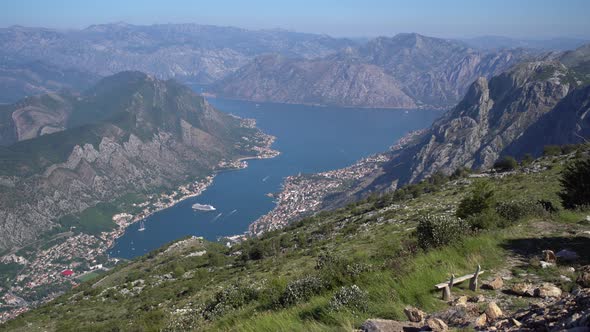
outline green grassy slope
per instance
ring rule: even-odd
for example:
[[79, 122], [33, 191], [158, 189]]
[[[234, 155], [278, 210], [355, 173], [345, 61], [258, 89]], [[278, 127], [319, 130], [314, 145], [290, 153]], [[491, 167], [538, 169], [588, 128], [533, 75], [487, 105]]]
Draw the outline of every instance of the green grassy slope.
[[[92, 279], [49, 304], [26, 314], [0, 328], [9, 331], [120, 331], [199, 330], [276, 331], [280, 330], [335, 331], [357, 329], [366, 318], [403, 319], [403, 307], [412, 304], [430, 312], [446, 306], [432, 286], [447, 279], [451, 274], [460, 275], [471, 272], [478, 263], [487, 271], [506, 268], [507, 257], [522, 249], [538, 250], [552, 241], [568, 241], [562, 233], [566, 229], [590, 228], [588, 224], [578, 223], [588, 212], [563, 211], [558, 200], [559, 175], [568, 157], [548, 157], [536, 162], [543, 170], [532, 173], [518, 171], [513, 174], [488, 178], [500, 202], [550, 200], [560, 211], [542, 216], [525, 216], [505, 227], [476, 232], [451, 245], [425, 251], [416, 244], [416, 221], [423, 215], [453, 215], [461, 199], [469, 193], [477, 179], [465, 177], [431, 180], [382, 197], [373, 197], [339, 210], [321, 213], [283, 229], [230, 247], [191, 238], [167, 250], [163, 248], [113, 270], [103, 277]], [[574, 249], [590, 244], [587, 238], [577, 242], [566, 242]], [[456, 292], [469, 294], [461, 285]], [[356, 285], [361, 290], [355, 293], [351, 285]], [[544, 272], [549, 279], [555, 276], [550, 272]]]

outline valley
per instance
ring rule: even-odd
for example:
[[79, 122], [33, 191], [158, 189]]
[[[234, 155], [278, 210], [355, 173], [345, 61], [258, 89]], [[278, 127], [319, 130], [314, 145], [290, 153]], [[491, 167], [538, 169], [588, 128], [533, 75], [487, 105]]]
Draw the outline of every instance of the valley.
[[187, 331], [342, 331], [377, 332], [436, 331], [584, 332], [590, 329], [590, 43], [589, 4], [579, 0], [561, 4], [533, 1], [475, 3], [471, 1], [262, 2], [118, 1], [85, 2], [32, 0], [2, 4], [0, 15], [0, 331], [166, 332]]

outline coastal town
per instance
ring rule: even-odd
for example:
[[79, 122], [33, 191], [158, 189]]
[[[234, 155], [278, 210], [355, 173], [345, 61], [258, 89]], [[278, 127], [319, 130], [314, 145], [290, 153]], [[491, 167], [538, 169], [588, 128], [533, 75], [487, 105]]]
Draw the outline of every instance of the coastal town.
[[377, 169], [381, 165], [389, 160], [389, 154], [377, 154], [361, 160], [351, 166], [344, 168], [315, 174], [290, 176], [286, 178], [281, 192], [277, 195], [277, 206], [271, 211], [254, 222], [249, 227], [248, 234], [252, 236], [258, 236], [265, 232], [281, 228], [293, 221], [304, 216], [312, 214], [320, 210], [324, 199], [329, 194], [342, 191], [345, 187], [363, 178]]
[[[69, 231], [54, 235], [39, 248], [27, 250], [23, 248], [8, 253], [0, 258], [0, 263], [3, 269], [10, 269], [11, 278], [0, 282], [0, 323], [12, 319], [36, 306], [48, 302], [84, 281], [97, 276], [115, 266], [121, 259], [109, 257], [108, 251], [131, 224], [138, 222], [161, 210], [169, 208], [186, 199], [200, 195], [212, 184], [215, 175], [210, 175], [187, 184], [180, 185], [175, 189], [166, 193], [148, 195], [145, 201], [132, 204], [133, 211], [123, 212], [112, 215], [112, 221], [116, 226], [110, 231], [94, 235], [77, 232], [74, 227]], [[276, 137], [259, 132], [246, 146], [240, 147], [252, 157], [243, 157], [232, 160], [221, 160], [214, 171], [242, 169], [248, 165], [246, 160], [272, 158], [280, 153], [271, 147]], [[242, 127], [254, 128], [257, 122], [252, 119], [242, 119]]]

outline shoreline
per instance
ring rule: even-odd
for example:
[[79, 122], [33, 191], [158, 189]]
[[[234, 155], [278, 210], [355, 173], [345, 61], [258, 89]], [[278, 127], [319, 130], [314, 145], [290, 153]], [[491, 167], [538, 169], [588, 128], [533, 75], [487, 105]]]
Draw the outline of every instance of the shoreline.
[[[277, 156], [281, 152], [271, 149], [276, 137], [260, 132], [254, 135], [253, 146], [244, 152], [253, 152], [252, 156], [244, 156], [229, 160], [220, 160], [206, 177], [180, 185], [170, 194], [162, 193], [149, 195], [147, 200], [133, 205], [143, 209], [133, 214], [124, 211], [111, 216], [117, 226], [113, 230], [95, 235], [80, 233], [73, 235], [58, 243], [49, 242], [35, 249], [34, 255], [24, 257], [8, 253], [0, 257], [2, 263], [18, 263], [20, 267], [7, 287], [0, 287], [0, 324], [16, 317], [30, 309], [48, 302], [59, 296], [64, 292], [82, 283], [79, 277], [90, 272], [108, 271], [124, 259], [111, 257], [108, 253], [113, 247], [117, 239], [127, 231], [128, 227], [156, 213], [174, 206], [187, 199], [201, 195], [212, 184], [217, 173], [230, 170], [239, 170], [248, 166], [246, 160], [255, 159], [269, 159]], [[45, 296], [36, 298], [36, 290], [51, 286], [54, 291]], [[254, 128], [256, 123], [255, 119], [242, 119], [242, 126]], [[69, 270], [74, 273], [64, 273]]]

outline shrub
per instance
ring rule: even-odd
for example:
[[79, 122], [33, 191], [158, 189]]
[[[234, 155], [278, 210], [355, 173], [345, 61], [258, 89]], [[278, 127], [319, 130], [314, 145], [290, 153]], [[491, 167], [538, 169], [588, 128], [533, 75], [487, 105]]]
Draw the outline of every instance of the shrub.
[[251, 302], [257, 298], [258, 292], [251, 287], [236, 285], [232, 285], [219, 291], [215, 294], [214, 299], [209, 302], [202, 311], [202, 315], [205, 319], [210, 320], [223, 315], [227, 313], [228, 311], [239, 308], [244, 305]]
[[469, 216], [466, 220], [467, 224], [474, 230], [483, 230], [499, 228], [506, 226], [505, 220], [500, 217], [493, 209], [487, 209], [482, 212], [474, 215]]
[[327, 288], [331, 288], [351, 283], [356, 281], [360, 275], [370, 269], [368, 265], [361, 263], [355, 263], [349, 260], [326, 253], [322, 253], [318, 258], [316, 264], [316, 269], [320, 270], [320, 274]]
[[494, 163], [493, 168], [498, 171], [503, 172], [507, 171], [511, 171], [517, 168], [518, 167], [518, 163], [517, 162], [513, 157], [509, 156], [505, 156]]
[[366, 292], [362, 290], [356, 285], [350, 286], [344, 286], [339, 289], [333, 296], [329, 304], [330, 309], [336, 311], [341, 310], [345, 308], [349, 309], [353, 311], [358, 311], [363, 312], [367, 310], [368, 306], [368, 296]]
[[466, 222], [460, 219], [448, 216], [425, 216], [420, 219], [417, 228], [418, 244], [424, 249], [434, 248], [453, 243], [461, 238], [469, 228]]
[[542, 216], [547, 212], [541, 202], [537, 201], [538, 202], [527, 200], [516, 201], [511, 201], [497, 203], [495, 210], [498, 215], [506, 220], [510, 222], [514, 222], [525, 217], [530, 216]]
[[312, 276], [308, 276], [306, 277], [289, 282], [286, 288], [280, 298], [279, 303], [284, 307], [291, 306], [301, 302], [308, 301], [312, 297], [320, 293], [325, 289], [325, 285], [322, 279]]
[[590, 158], [586, 158], [582, 159], [578, 159], [571, 163], [563, 170], [560, 182], [563, 189], [559, 194], [560, 197], [565, 208], [572, 209], [590, 204]]
[[470, 195], [462, 199], [457, 209], [456, 216], [464, 219], [472, 215], [478, 214], [484, 211], [493, 207], [494, 203], [494, 191], [491, 185], [486, 181], [480, 181], [476, 182]]

